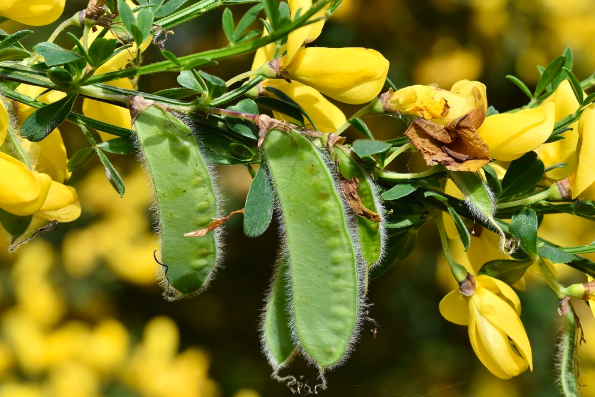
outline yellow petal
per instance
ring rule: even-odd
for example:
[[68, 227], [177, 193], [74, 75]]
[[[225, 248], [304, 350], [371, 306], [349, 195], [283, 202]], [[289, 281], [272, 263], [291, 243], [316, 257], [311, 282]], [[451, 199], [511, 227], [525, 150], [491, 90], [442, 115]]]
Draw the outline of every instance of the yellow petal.
[[444, 125], [476, 108], [480, 108], [487, 113], [487, 103], [486, 88], [484, 84], [476, 81], [462, 80], [453, 85], [450, 91], [444, 90], [432, 85], [427, 86], [423, 85], [417, 85], [406, 87], [395, 92], [389, 100], [387, 104], [392, 110], [401, 113], [419, 116], [438, 124]]
[[[479, 287], [471, 298], [473, 303], [483, 318], [490, 322], [493, 326], [505, 333], [507, 337], [505, 341], [508, 345], [508, 337], [514, 342], [523, 359], [532, 370], [532, 356], [531, 347], [523, 325], [518, 315], [514, 309], [501, 298], [486, 288]], [[494, 350], [494, 353], [503, 354], [502, 361], [498, 363], [502, 365], [505, 363], [504, 358], [506, 358], [505, 351], [501, 350]], [[507, 362], [512, 368], [516, 368], [512, 364], [518, 365], [518, 361], [512, 356], [512, 362]], [[508, 372], [513, 376], [519, 375], [513, 369]]]
[[528, 366], [526, 361], [516, 354], [511, 345], [506, 334], [483, 316], [474, 306], [473, 301], [469, 301], [471, 319], [468, 330], [471, 344], [477, 356], [490, 372], [502, 379], [508, 379], [525, 371]]
[[52, 179], [49, 175], [29, 170], [25, 165], [7, 154], [0, 152], [0, 180], [0, 208], [13, 214], [21, 216], [31, 215], [41, 207], [48, 193]]
[[579, 132], [580, 140], [579, 145], [578, 166], [572, 189], [573, 198], [579, 197], [579, 195], [595, 182], [595, 159], [593, 155], [595, 152], [595, 105], [591, 104], [585, 109], [579, 121]]
[[463, 295], [457, 290], [453, 290], [440, 301], [439, 308], [440, 312], [445, 319], [453, 323], [460, 325], [468, 325], [468, 316], [467, 303]]
[[515, 113], [507, 113], [495, 115], [487, 118], [479, 129], [481, 136], [490, 149], [490, 156], [496, 159], [506, 161], [512, 161], [537, 148], [547, 140], [552, 133], [555, 122], [555, 106], [552, 102], [541, 107], [532, 109], [521, 110]]
[[[282, 80], [265, 80], [264, 86], [270, 86], [279, 89], [295, 101], [309, 114], [319, 131], [326, 132], [334, 132], [346, 122], [346, 118], [341, 110], [322, 96], [319, 92], [312, 88], [295, 81], [290, 84]], [[279, 113], [275, 112], [275, 117], [281, 120], [296, 121]]]
[[37, 165], [36, 165], [35, 169], [40, 172], [50, 175], [53, 180], [62, 183], [71, 176], [67, 169], [67, 155], [63, 140], [59, 130], [56, 129], [41, 141], [36, 143], [40, 146], [40, 148]]
[[51, 221], [56, 220], [59, 222], [70, 222], [75, 220], [81, 215], [81, 208], [76, 191], [73, 187], [64, 185], [58, 182], [52, 181], [46, 199], [41, 207], [35, 214], [38, 217]]
[[[324, 25], [325, 21], [323, 20], [303, 27], [289, 34], [287, 41], [287, 63], [289, 64], [301, 47], [315, 40], [320, 34]], [[312, 0], [289, 0], [288, 4], [292, 18], [294, 21], [298, 12], [303, 16], [312, 6]], [[328, 6], [326, 6], [315, 14], [311, 19], [317, 19], [325, 16], [325, 13]]]
[[274, 43], [271, 43], [259, 48], [256, 52], [253, 62], [251, 70], [259, 69], [259, 67], [272, 60], [273, 58], [275, 47]]
[[315, 89], [325, 95], [342, 102], [352, 104], [360, 104], [368, 102], [375, 98], [380, 92], [385, 82], [389, 67], [389, 63], [382, 54], [374, 50], [362, 48], [332, 48], [314, 47], [300, 50], [295, 56], [290, 64], [283, 68], [284, 77], [298, 81]]
[[[556, 168], [548, 172], [547, 176], [554, 180], [560, 180], [565, 178], [576, 171], [578, 159], [577, 147], [579, 138], [578, 123], [573, 123], [568, 127], [572, 129], [563, 133], [564, 139], [544, 145], [540, 147], [538, 153], [546, 168], [558, 163], [565, 163], [568, 165], [563, 168]], [[555, 92], [551, 95], [542, 103], [542, 107], [548, 103], [555, 103], [555, 121], [557, 122], [576, 111], [579, 106], [578, 102], [570, 85], [568, 80], [564, 80], [558, 87]]]
[[2, 102], [0, 100], [0, 145], [1, 147], [6, 138], [9, 124], [9, 117], [8, 112], [6, 108]]
[[509, 285], [498, 279], [483, 275], [476, 277], [476, 281], [478, 282], [485, 288], [505, 299], [509, 305], [513, 307], [518, 316], [522, 315], [521, 314], [521, 304], [517, 294], [514, 291]]
[[65, 0], [2, 0], [0, 3], [0, 16], [8, 18], [27, 25], [38, 26], [50, 24], [59, 18], [63, 11], [65, 4]]
[[[106, 103], [85, 98], [82, 105], [83, 113], [87, 117], [105, 122], [122, 128], [131, 129], [131, 119], [129, 109]], [[127, 78], [117, 80], [106, 83], [108, 84], [120, 88], [132, 90], [133, 88], [131, 81]], [[117, 137], [114, 135], [97, 130], [103, 141], [104, 141]]]

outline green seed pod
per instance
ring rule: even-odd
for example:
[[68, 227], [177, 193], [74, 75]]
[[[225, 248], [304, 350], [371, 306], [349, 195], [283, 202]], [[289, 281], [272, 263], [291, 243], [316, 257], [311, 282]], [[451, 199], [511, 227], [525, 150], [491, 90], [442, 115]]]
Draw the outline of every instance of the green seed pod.
[[386, 234], [383, 225], [383, 209], [376, 186], [368, 174], [350, 154], [350, 150], [337, 144], [334, 149], [332, 156], [339, 168], [339, 171], [345, 180], [350, 180], [357, 177], [357, 194], [364, 208], [358, 210], [359, 203], [355, 203], [351, 206], [357, 214], [357, 229], [359, 241], [359, 245], [364, 259], [369, 270], [381, 261], [384, 251], [384, 247], [386, 239]]
[[51, 81], [57, 85], [62, 88], [71, 88], [73, 85], [73, 77], [68, 71], [63, 68], [59, 67], [52, 67], [46, 71], [48, 77]]
[[201, 237], [184, 237], [185, 233], [205, 228], [210, 225], [213, 219], [219, 217], [217, 191], [213, 183], [212, 171], [202, 158], [197, 142], [189, 129], [185, 124], [158, 105], [139, 97], [134, 97], [131, 102], [131, 112], [135, 130], [144, 160], [155, 188], [160, 237], [161, 255], [161, 263], [164, 271], [162, 283], [166, 286], [165, 298], [172, 300], [198, 293], [207, 286], [221, 257], [220, 227]]
[[338, 190], [338, 184], [330, 170], [333, 166], [307, 137], [290, 130], [271, 129], [266, 134], [261, 134], [262, 146], [262, 156], [266, 161], [277, 199], [286, 247], [285, 253], [291, 276], [289, 284], [291, 295], [289, 308], [292, 318], [293, 338], [307, 359], [319, 368], [322, 388], [327, 387], [323, 375], [324, 370], [341, 364], [349, 354], [359, 326], [364, 293], [365, 263], [356, 245], [357, 235], [355, 226], [351, 226]]
[[288, 279], [290, 276], [286, 258], [283, 254], [281, 254], [268, 298], [264, 313], [262, 318], [261, 335], [262, 346], [276, 377], [279, 370], [288, 364], [293, 354], [296, 350], [296, 346], [292, 340], [291, 329], [290, 325], [291, 319], [290, 315], [287, 309], [287, 303], [291, 296], [289, 292]]

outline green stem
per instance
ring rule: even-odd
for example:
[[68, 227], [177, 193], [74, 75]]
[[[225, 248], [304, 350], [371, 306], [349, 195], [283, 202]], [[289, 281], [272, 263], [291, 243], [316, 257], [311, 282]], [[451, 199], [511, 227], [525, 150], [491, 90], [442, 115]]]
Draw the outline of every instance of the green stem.
[[21, 145], [19, 141], [16, 132], [9, 123], [8, 128], [8, 132], [7, 137], [9, 140], [20, 161], [26, 165], [29, 169], [33, 170], [30, 160], [27, 154]]
[[85, 83], [88, 85], [104, 82], [111, 81], [130, 76], [150, 74], [167, 71], [174, 71], [187, 70], [200, 67], [220, 59], [226, 58], [253, 51], [263, 46], [287, 36], [291, 32], [307, 24], [314, 23], [308, 20], [331, 1], [329, 0], [320, 0], [305, 13], [294, 21], [283, 26], [269, 35], [261, 38], [233, 46], [220, 49], [206, 51], [178, 58], [181, 68], [175, 63], [169, 60], [155, 63], [139, 67], [135, 67], [122, 70], [93, 76]]
[[388, 165], [396, 158], [401, 154], [415, 147], [412, 143], [408, 143], [404, 145], [403, 145], [398, 148], [387, 157], [384, 163], [384, 169]]
[[80, 94], [94, 99], [99, 99], [105, 101], [112, 101], [119, 102], [125, 104], [127, 108], [130, 103], [131, 96], [129, 95], [110, 94], [103, 92], [101, 92], [94, 87], [84, 86], [86, 87], [80, 87], [78, 90]]
[[200, 16], [205, 13], [223, 4], [223, 0], [202, 0], [190, 6], [169, 15], [155, 22], [164, 29], [170, 29], [182, 23]]
[[443, 166], [437, 165], [425, 171], [416, 173], [407, 173], [385, 172], [381, 172], [377, 175], [380, 179], [390, 181], [399, 181], [411, 179], [415, 179], [424, 178], [444, 170]]
[[83, 47], [85, 51], [88, 51], [88, 40], [89, 36], [90, 26], [89, 24], [85, 23], [83, 31], [82, 42]]
[[259, 74], [261, 72], [257, 69], [255, 70], [247, 71], [232, 78], [226, 82], [226, 86], [228, 87], [232, 85], [237, 82]]
[[234, 111], [225, 109], [215, 108], [211, 107], [213, 108], [210, 108], [209, 113], [217, 114], [225, 116], [229, 116], [245, 120], [253, 121], [255, 120], [257, 116], [253, 114]]
[[377, 99], [375, 99], [364, 107], [358, 111], [348, 120], [333, 133], [337, 135], [338, 135], [342, 134], [345, 130], [351, 126], [350, 120], [354, 120], [368, 113], [373, 111], [375, 104], [376, 106]]
[[503, 209], [531, 204], [550, 198], [551, 193], [548, 189], [531, 196], [519, 200], [498, 204], [496, 205], [497, 209]]
[[248, 171], [253, 179], [254, 179], [256, 175], [256, 171], [254, 169], [251, 164], [245, 164], [246, 168], [247, 166]]
[[454, 261], [451, 254], [446, 233], [442, 219], [442, 215], [440, 211], [434, 210], [433, 213], [433, 217], [436, 223], [438, 229], [443, 250], [448, 264], [454, 277], [458, 283], [462, 282], [468, 277], [468, 272], [465, 267], [461, 265]]
[[558, 299], [563, 299], [566, 295], [566, 289], [559, 281], [549, 268], [544, 262], [541, 257], [538, 256], [535, 258], [539, 269], [549, 287], [556, 293]]
[[584, 90], [586, 90], [594, 86], [595, 86], [595, 73], [593, 74], [581, 82], [581, 88]]

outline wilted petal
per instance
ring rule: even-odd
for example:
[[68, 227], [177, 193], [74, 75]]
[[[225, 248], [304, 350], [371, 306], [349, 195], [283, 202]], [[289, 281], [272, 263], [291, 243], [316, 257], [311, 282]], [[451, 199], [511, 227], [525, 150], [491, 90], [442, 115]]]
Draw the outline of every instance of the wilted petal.
[[51, 178], [49, 175], [29, 170], [25, 165], [7, 154], [0, 152], [0, 186], [0, 208], [15, 215], [24, 216], [30, 215], [37, 211], [43, 204], [50, 188]]
[[490, 156], [496, 159], [506, 161], [511, 161], [521, 157], [524, 154], [537, 148], [547, 140], [552, 133], [555, 122], [555, 106], [552, 102], [542, 107], [524, 110], [514, 113], [507, 113], [490, 116], [484, 121], [483, 125], [479, 128], [479, 132], [490, 149]]
[[8, 18], [27, 25], [38, 26], [50, 24], [59, 18], [63, 11], [65, 4], [65, 0], [2, 0], [0, 3], [0, 16]]
[[379, 94], [385, 82], [389, 67], [389, 63], [382, 54], [374, 50], [362, 48], [332, 48], [314, 47], [300, 50], [289, 65], [283, 64], [282, 71], [283, 77], [300, 82], [311, 87], [332, 98], [348, 104], [362, 104], [370, 101]]
[[40, 209], [34, 214], [37, 216], [50, 221], [55, 220], [59, 222], [70, 222], [75, 220], [81, 215], [81, 209], [78, 197], [76, 191], [73, 187], [64, 185], [60, 183], [52, 181], [47, 197]]
[[467, 303], [463, 295], [457, 290], [453, 290], [440, 301], [439, 308], [441, 314], [446, 320], [459, 325], [469, 325]]
[[[263, 85], [279, 89], [299, 104], [312, 119], [319, 131], [326, 132], [334, 132], [346, 122], [346, 118], [342, 111], [314, 89], [304, 85], [296, 81], [289, 83], [282, 80], [266, 80]], [[274, 112], [274, 117], [279, 120], [296, 121], [277, 112]], [[307, 118], [304, 122], [308, 123]]]

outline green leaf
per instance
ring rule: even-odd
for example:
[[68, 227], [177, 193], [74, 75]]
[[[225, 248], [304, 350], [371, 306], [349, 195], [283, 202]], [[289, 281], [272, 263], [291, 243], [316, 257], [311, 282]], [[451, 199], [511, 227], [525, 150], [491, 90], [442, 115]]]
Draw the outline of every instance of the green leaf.
[[243, 161], [249, 161], [253, 159], [255, 154], [249, 147], [241, 143], [235, 143], [235, 142], [230, 144], [230, 154], [237, 159]]
[[460, 238], [464, 246], [466, 251], [468, 250], [471, 242], [470, 239], [470, 235], [468, 230], [466, 226], [458, 214], [450, 205], [446, 204], [448, 210], [454, 222]]
[[277, 29], [279, 22], [280, 17], [278, 5], [276, 0], [262, 0], [265, 12], [269, 22], [273, 30]]
[[360, 118], [357, 118], [353, 119], [349, 119], [348, 122], [359, 131], [366, 136], [369, 140], [374, 140], [372, 133], [366, 124]]
[[509, 228], [513, 237], [519, 241], [522, 250], [533, 257], [538, 254], [538, 249], [537, 245], [538, 239], [538, 235], [537, 231], [538, 227], [538, 219], [534, 210], [529, 208], [525, 208], [514, 214], [511, 220]]
[[595, 93], [590, 93], [585, 99], [583, 103], [583, 106], [586, 106], [593, 102], [595, 99]]
[[154, 12], [154, 17], [157, 18], [161, 18], [169, 15], [174, 12], [189, 0], [169, 0], [168, 2], [161, 6], [158, 10]]
[[258, 37], [262, 36], [262, 30], [253, 30], [239, 37], [236, 41], [237, 43], [241, 43], [252, 39]]
[[46, 71], [48, 78], [55, 84], [62, 88], [66, 88], [67, 89], [73, 87], [73, 77], [68, 71], [61, 67], [52, 67]]
[[502, 191], [499, 196], [500, 200], [505, 200], [510, 198], [517, 194], [530, 190], [534, 187], [542, 180], [545, 169], [543, 162], [538, 158], [536, 153], [532, 151], [527, 153], [520, 158], [511, 162], [509, 167], [502, 181]]
[[[563, 55], [565, 56], [565, 62], [564, 67], [569, 70], [572, 71], [573, 67], [573, 54], [572, 50], [570, 46], [568, 46], [565, 50]], [[555, 90], [559, 85], [566, 78], [564, 74], [561, 73], [553, 80], [552, 85], [552, 89]]]
[[562, 55], [554, 59], [544, 70], [537, 84], [534, 95], [537, 96], [541, 94], [541, 93], [547, 86], [549, 84], [562, 72], [562, 69], [565, 64], [565, 57]]
[[382, 199], [388, 201], [393, 200], [397, 200], [410, 194], [417, 190], [420, 187], [414, 183], [403, 183], [395, 186], [389, 190], [381, 194]]
[[584, 93], [581, 87], [580, 83], [576, 77], [569, 69], [565, 68], [563, 68], [564, 71], [567, 75], [572, 89], [579, 104], [579, 105], [583, 104], [584, 94]]
[[115, 154], [126, 155], [134, 153], [138, 151], [138, 149], [131, 139], [126, 138], [122, 137], [117, 137], [101, 143], [97, 146], [101, 149], [106, 152]]
[[137, 22], [131, 9], [128, 5], [124, 0], [118, 0], [118, 12], [121, 19], [127, 30], [133, 35], [132, 27]]
[[171, 99], [178, 99], [176, 100], [187, 98], [193, 96], [197, 94], [194, 90], [186, 88], [181, 88], [175, 87], [177, 88], [171, 88], [158, 91], [154, 93], [154, 95], [163, 97]]
[[23, 123], [21, 127], [21, 136], [33, 142], [41, 141], [63, 122], [68, 117], [78, 93], [70, 93], [65, 97], [57, 101], [43, 107], [31, 114]]
[[162, 6], [162, 5], [164, 2], [164, 0], [149, 0], [149, 4], [155, 6], [155, 10]]
[[391, 148], [391, 144], [383, 141], [369, 140], [357, 140], [353, 142], [352, 149], [358, 156], [362, 158], [386, 152]]
[[314, 122], [304, 109], [295, 101], [290, 97], [282, 91], [273, 87], [266, 86], [266, 90], [273, 93], [278, 99], [284, 102], [298, 110], [302, 115], [306, 117], [311, 124], [312, 128], [316, 130], [316, 126]]
[[489, 164], [485, 164], [483, 168], [484, 170], [487, 184], [491, 191], [498, 197], [502, 191], [502, 187], [495, 171]]
[[[224, 119], [228, 127], [233, 131], [243, 136], [253, 139], [258, 139], [258, 131], [254, 123], [249, 120], [245, 120], [230, 116], [226, 116]], [[254, 101], [250, 99], [245, 99], [232, 106], [231, 106], [226, 109], [238, 112], [258, 115], [258, 107]]]
[[238, 24], [233, 35], [234, 42], [238, 40], [249, 26], [254, 22], [264, 7], [263, 4], [257, 4], [248, 10], [241, 19]]
[[185, 70], [179, 73], [181, 74], [177, 78], [177, 82], [182, 86], [189, 89], [199, 93], [205, 91], [201, 85], [194, 75], [191, 70]]
[[208, 97], [209, 99], [213, 99], [218, 97], [222, 95], [227, 91], [227, 87], [225, 81], [218, 77], [207, 73], [201, 70], [198, 73], [204, 80], [207, 86], [209, 92]]
[[486, 275], [500, 280], [510, 285], [512, 285], [519, 281], [523, 276], [528, 268], [533, 264], [532, 260], [521, 261], [511, 260], [494, 260], [488, 262], [483, 265], [479, 272], [479, 275]]
[[176, 56], [171, 52], [166, 50], [162, 50], [161, 53], [165, 58], [172, 62], [178, 67], [182, 68], [183, 66], [182, 64]]
[[96, 151], [93, 147], [88, 147], [80, 150], [74, 153], [69, 160], [67, 164], [67, 168], [69, 172], [73, 172], [89, 163], [95, 155]]
[[[92, 61], [84, 47], [77, 37], [72, 34], [71, 32], [67, 32], [67, 34], [75, 44], [77, 48], [78, 52], [86, 61], [88, 63], [92, 65]], [[84, 64], [82, 68], [77, 65], [77, 69], [81, 71], [88, 65]]]
[[0, 51], [0, 61], [17, 60], [19, 60], [27, 58], [31, 56], [31, 55], [28, 51], [17, 48], [11, 47], [12, 48], [8, 48], [1, 50]]
[[234, 23], [233, 14], [231, 10], [228, 8], [226, 8], [223, 13], [222, 18], [222, 24], [224, 32], [227, 38], [231, 44], [235, 44], [234, 31], [235, 26]]
[[11, 239], [11, 243], [14, 243], [20, 237], [25, 233], [31, 224], [33, 216], [18, 216], [3, 210], [4, 209], [0, 209], [0, 223], [6, 232], [10, 233]]
[[438, 200], [445, 203], [448, 201], [448, 198], [438, 193], [431, 191], [425, 191], [424, 193], [424, 197], [430, 197]]
[[538, 249], [539, 256], [543, 257], [551, 261], [552, 263], [557, 264], [566, 263], [570, 262], [574, 259], [573, 255], [558, 248], [547, 245], [543, 245]]
[[554, 169], [561, 168], [565, 168], [567, 167], [567, 163], [557, 163], [545, 168], [544, 172], [546, 173]]
[[257, 172], [255, 177], [250, 187], [246, 200], [244, 211], [244, 234], [249, 237], [257, 237], [261, 235], [266, 231], [270, 224], [272, 219], [274, 204], [274, 198], [272, 185], [267, 174], [265, 167], [261, 166]]
[[33, 48], [35, 52], [44, 58], [44, 61], [47, 66], [53, 66], [62, 65], [74, 61], [81, 59], [80, 56], [70, 51], [64, 49], [53, 43], [42, 42], [34, 46]]
[[22, 30], [14, 33], [7, 37], [1, 41], [0, 42], [0, 50], [6, 49], [12, 46], [22, 39], [28, 36], [34, 32], [30, 30]]
[[125, 190], [125, 186], [123, 181], [121, 177], [117, 171], [111, 163], [107, 157], [100, 149], [96, 151], [101, 162], [103, 164], [105, 173], [108, 180], [112, 186], [120, 196], [123, 197]]
[[531, 92], [527, 86], [520, 79], [513, 75], [507, 75], [506, 78], [512, 82], [525, 94], [531, 99], [533, 99], [533, 96]]
[[115, 50], [117, 45], [117, 41], [112, 39], [98, 38], [93, 41], [90, 47], [88, 53], [91, 60], [91, 65], [96, 68], [100, 66], [104, 63], [109, 59], [110, 59]]
[[299, 123], [303, 125], [304, 121], [303, 115], [294, 107], [278, 99], [262, 96], [254, 99], [254, 102], [258, 105], [265, 108], [282, 113], [297, 121]]

